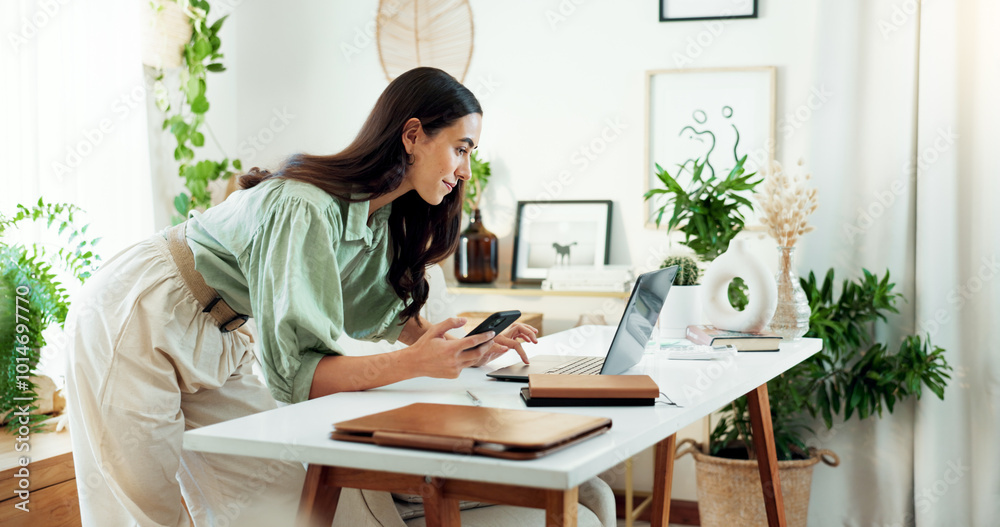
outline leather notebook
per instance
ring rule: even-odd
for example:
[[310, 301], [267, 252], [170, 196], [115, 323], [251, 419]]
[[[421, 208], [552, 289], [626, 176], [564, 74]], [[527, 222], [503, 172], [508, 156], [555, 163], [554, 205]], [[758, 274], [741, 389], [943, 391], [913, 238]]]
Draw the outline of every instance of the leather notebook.
[[521, 390], [521, 396], [528, 407], [543, 406], [652, 406], [659, 395], [659, 389], [655, 382], [647, 375], [584, 375], [543, 374], [529, 376], [529, 387]]
[[605, 432], [611, 428], [611, 419], [605, 418], [546, 412], [459, 405], [416, 403], [407, 406], [346, 421], [335, 423], [331, 439], [389, 446], [488, 456], [515, 460], [534, 459]]

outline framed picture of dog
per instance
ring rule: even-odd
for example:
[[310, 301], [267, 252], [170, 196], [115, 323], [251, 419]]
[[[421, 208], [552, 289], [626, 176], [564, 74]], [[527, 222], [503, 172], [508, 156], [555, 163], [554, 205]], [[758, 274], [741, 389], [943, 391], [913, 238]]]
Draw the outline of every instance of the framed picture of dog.
[[518, 201], [511, 280], [516, 283], [539, 283], [546, 278], [549, 268], [557, 266], [595, 266], [609, 263], [612, 202], [607, 200], [588, 201]]

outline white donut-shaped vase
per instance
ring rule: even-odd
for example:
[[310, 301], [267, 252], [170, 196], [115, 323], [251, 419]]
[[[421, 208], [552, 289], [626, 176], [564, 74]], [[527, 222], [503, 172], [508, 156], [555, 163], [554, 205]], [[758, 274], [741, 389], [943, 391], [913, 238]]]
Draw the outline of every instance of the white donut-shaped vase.
[[[719, 329], [742, 332], [762, 332], [773, 316], [777, 306], [777, 288], [775, 280], [766, 265], [749, 251], [745, 240], [733, 240], [727, 251], [716, 258], [708, 267], [702, 280], [702, 297], [704, 312], [709, 321]], [[736, 277], [743, 278], [748, 288], [748, 304], [743, 311], [738, 311], [728, 302], [728, 284]]]

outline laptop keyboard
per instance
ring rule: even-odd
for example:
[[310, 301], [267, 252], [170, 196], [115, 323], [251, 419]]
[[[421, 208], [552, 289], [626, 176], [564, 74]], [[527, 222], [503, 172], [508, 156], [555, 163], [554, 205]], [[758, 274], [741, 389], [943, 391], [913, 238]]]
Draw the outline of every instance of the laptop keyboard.
[[585, 357], [564, 364], [544, 372], [547, 374], [566, 374], [589, 375], [598, 375], [602, 369], [604, 357]]

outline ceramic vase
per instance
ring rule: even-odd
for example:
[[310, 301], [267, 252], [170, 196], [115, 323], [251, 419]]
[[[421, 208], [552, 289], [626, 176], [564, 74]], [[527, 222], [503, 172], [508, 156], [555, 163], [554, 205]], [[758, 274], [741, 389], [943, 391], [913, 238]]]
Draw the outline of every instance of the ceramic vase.
[[[764, 262], [749, 251], [746, 240], [732, 240], [727, 251], [711, 262], [702, 280], [702, 300], [706, 317], [710, 323], [719, 329], [742, 332], [760, 332], [764, 330], [774, 314], [777, 304], [777, 289], [774, 277]], [[743, 311], [737, 311], [728, 301], [728, 285], [736, 277], [742, 278], [747, 285], [749, 302]]]

